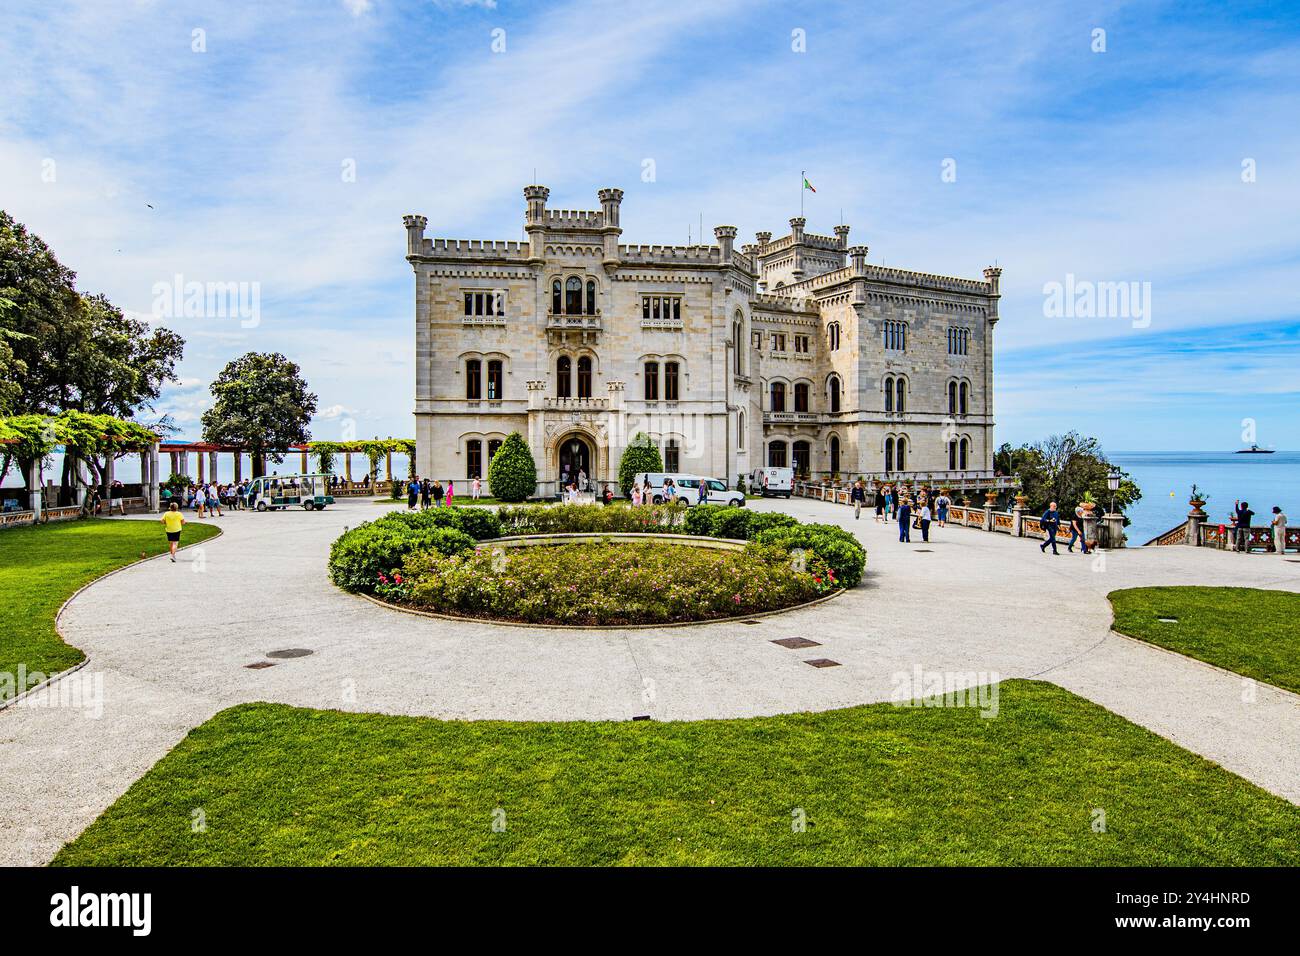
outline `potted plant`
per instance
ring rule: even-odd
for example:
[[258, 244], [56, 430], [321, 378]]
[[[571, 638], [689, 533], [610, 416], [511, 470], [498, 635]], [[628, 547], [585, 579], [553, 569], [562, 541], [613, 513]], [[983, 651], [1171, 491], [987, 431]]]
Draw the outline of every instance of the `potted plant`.
[[1193, 509], [1193, 515], [1204, 516], [1203, 508], [1210, 496], [1200, 491], [1197, 485], [1193, 482], [1189, 499], [1189, 504]]
[[996, 488], [989, 488], [984, 491], [985, 505], [988, 508], [992, 508], [997, 504], [998, 493]]
[[1028, 502], [1028, 497], [1021, 489], [1016, 491], [1014, 498], [1016, 507], [1022, 510], [1025, 508]]
[[1096, 509], [1096, 502], [1095, 498], [1090, 491], [1086, 490], [1082, 494], [1080, 500], [1080, 506], [1084, 512], [1090, 514]]

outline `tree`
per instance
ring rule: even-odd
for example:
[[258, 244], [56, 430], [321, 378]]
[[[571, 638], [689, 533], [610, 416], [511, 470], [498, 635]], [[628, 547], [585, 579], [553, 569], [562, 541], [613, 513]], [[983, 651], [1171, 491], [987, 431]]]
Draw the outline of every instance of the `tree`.
[[521, 502], [535, 493], [537, 481], [536, 465], [529, 447], [518, 432], [513, 432], [502, 444], [490, 461], [488, 472], [488, 482], [491, 495], [500, 500], [510, 502]]
[[[1054, 435], [1037, 443], [1015, 447], [1004, 443], [995, 454], [995, 467], [1000, 473], [1018, 475], [1022, 483], [1022, 491], [1029, 498], [1028, 507], [1033, 511], [1044, 510], [1051, 501], [1057, 501], [1063, 510], [1072, 511], [1087, 493], [1108, 506], [1111, 498], [1107, 478], [1113, 466], [1107, 459], [1096, 438], [1082, 436], [1072, 431], [1062, 435]], [[1120, 469], [1121, 478], [1119, 490], [1114, 493], [1115, 507], [1121, 511], [1141, 498], [1140, 488]]]
[[250, 352], [226, 365], [211, 386], [215, 404], [202, 415], [203, 439], [210, 443], [240, 446], [250, 453], [255, 477], [265, 474], [266, 457], [279, 464], [290, 446], [308, 441], [310, 437], [308, 426], [317, 406], [317, 396], [308, 390], [298, 365], [279, 353]]
[[639, 431], [632, 438], [622, 454], [619, 470], [619, 483], [624, 497], [630, 497], [635, 475], [639, 473], [663, 472], [663, 464], [659, 449], [650, 437]]

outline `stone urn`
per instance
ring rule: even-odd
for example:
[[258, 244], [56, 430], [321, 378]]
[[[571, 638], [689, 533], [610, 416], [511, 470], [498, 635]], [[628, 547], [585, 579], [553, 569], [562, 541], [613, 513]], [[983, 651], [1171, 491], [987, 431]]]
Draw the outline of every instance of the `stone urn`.
[[1199, 496], [1195, 496], [1189, 499], [1189, 504], [1192, 508], [1192, 515], [1198, 517], [1205, 517], [1206, 515], [1203, 509], [1207, 501]]
[[1019, 492], [1014, 495], [1015, 506], [1021, 510], [1025, 509], [1028, 502], [1028, 496]]
[[971, 501], [970, 496], [963, 496], [961, 499], [961, 503], [963, 507], [970, 507]]
[[985, 507], [990, 509], [994, 508], [997, 502], [998, 494], [996, 490], [991, 489], [984, 492], [985, 503]]

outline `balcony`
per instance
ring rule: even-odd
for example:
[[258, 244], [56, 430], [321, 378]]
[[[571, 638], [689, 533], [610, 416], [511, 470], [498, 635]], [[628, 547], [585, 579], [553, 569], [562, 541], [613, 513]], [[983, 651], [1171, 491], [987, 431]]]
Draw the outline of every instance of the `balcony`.
[[599, 337], [602, 327], [602, 319], [599, 311], [594, 314], [565, 314], [548, 312], [546, 318], [546, 328], [549, 344], [554, 345], [563, 345], [571, 342], [584, 343], [595, 342]]
[[608, 398], [565, 398], [548, 396], [543, 399], [543, 408], [550, 411], [573, 412], [586, 412], [605, 411], [608, 407]]
[[763, 416], [763, 424], [817, 424], [821, 418], [817, 413], [803, 412], [776, 412], [764, 411]]

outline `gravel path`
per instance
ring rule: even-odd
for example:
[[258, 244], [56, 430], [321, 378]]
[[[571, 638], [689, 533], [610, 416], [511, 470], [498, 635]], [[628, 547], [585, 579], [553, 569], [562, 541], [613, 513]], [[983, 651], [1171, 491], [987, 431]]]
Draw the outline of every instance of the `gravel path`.
[[[721, 718], [834, 708], [890, 699], [901, 672], [956, 672], [984, 679], [1039, 677], [1066, 687], [1300, 804], [1300, 697], [1261, 684], [1249, 701], [1240, 677], [1110, 632], [1109, 590], [1156, 584], [1244, 585], [1300, 591], [1300, 565], [1271, 556], [1245, 556], [1176, 547], [1109, 552], [1103, 565], [1077, 554], [1041, 555], [1035, 542], [959, 528], [936, 529], [931, 544], [899, 545], [895, 529], [823, 502], [795, 499], [754, 504], [852, 528], [868, 547], [868, 574], [862, 586], [834, 601], [746, 625], [738, 622], [656, 630], [560, 631], [445, 621], [392, 612], [333, 589], [324, 572], [329, 543], [344, 528], [383, 513], [378, 505], [348, 501], [321, 513], [230, 514], [219, 520], [226, 534], [182, 553], [177, 564], [155, 558], [92, 585], [69, 605], [60, 623], [64, 637], [91, 656], [81, 680], [103, 682], [102, 715], [74, 707], [17, 707], [0, 712], [0, 864], [43, 864], [193, 728], [224, 707], [247, 701], [274, 701], [310, 707], [469, 719], [625, 720], [645, 713], [658, 720]], [[270, 651], [306, 648], [313, 654], [252, 670]], [[791, 651], [770, 641], [795, 635], [820, 642], [817, 647]], [[805, 660], [831, 658], [841, 666], [816, 669]]]

